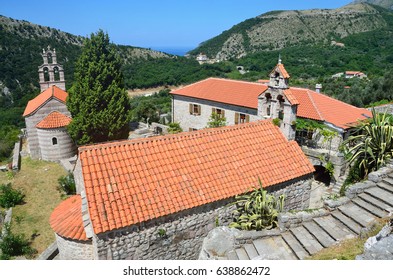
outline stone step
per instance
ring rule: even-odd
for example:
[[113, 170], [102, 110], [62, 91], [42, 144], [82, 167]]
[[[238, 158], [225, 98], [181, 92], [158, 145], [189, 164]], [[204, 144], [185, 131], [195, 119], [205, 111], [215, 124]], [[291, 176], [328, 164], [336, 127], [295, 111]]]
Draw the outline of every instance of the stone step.
[[[391, 185], [393, 185], [393, 177], [385, 177], [382, 181], [387, 183]], [[391, 175], [393, 176], [393, 172]]]
[[235, 251], [233, 250], [232, 250], [228, 252], [227, 256], [228, 260], [238, 260], [238, 257]]
[[308, 221], [310, 222], [305, 222], [303, 225], [318, 241], [322, 246], [326, 248], [334, 244], [335, 242], [335, 240], [330, 236], [318, 225], [313, 221]]
[[391, 193], [392, 196], [393, 192], [393, 186], [386, 182], [382, 181], [382, 182], [377, 183], [377, 186], [382, 189], [386, 191]]
[[259, 256], [263, 259], [280, 260], [296, 260], [297, 258], [289, 247], [282, 238], [281, 236], [275, 236], [273, 237], [265, 238], [252, 241], [257, 251]]
[[360, 234], [362, 227], [357, 223], [348, 217], [338, 210], [336, 210], [331, 213], [334, 218], [338, 220], [351, 230], [353, 232], [357, 234]]
[[393, 197], [390, 192], [388, 192], [380, 188], [376, 187], [375, 188], [371, 188], [364, 190], [364, 193], [366, 193], [378, 199], [392, 207], [393, 207]]
[[346, 239], [355, 237], [355, 236], [352, 231], [348, 228], [342, 223], [330, 215], [329, 216], [317, 217], [313, 219], [323, 230], [336, 241], [340, 241]]
[[290, 230], [292, 233], [307, 251], [310, 255], [312, 255], [323, 249], [323, 247], [303, 226], [299, 226], [301, 227], [291, 228]]
[[342, 213], [350, 218], [356, 222], [363, 227], [366, 228], [373, 222], [374, 222], [377, 217], [374, 215], [368, 212], [362, 208], [353, 203], [348, 203], [338, 208]]
[[248, 260], [250, 259], [245, 249], [243, 248], [237, 248], [236, 250], [235, 248], [236, 254], [239, 260]]
[[358, 197], [356, 198], [355, 198], [351, 201], [354, 203], [358, 206], [362, 208], [376, 216], [380, 218], [383, 218], [387, 216], [388, 214], [388, 212], [380, 209], [379, 207], [375, 207], [375, 206], [369, 203]]
[[374, 197], [366, 193], [362, 193], [358, 195], [358, 197], [380, 209], [389, 212], [393, 212], [393, 207]]
[[309, 254], [303, 247], [299, 242], [293, 235], [290, 231], [287, 231], [282, 233], [282, 237], [284, 240], [292, 250], [296, 257], [301, 260], [306, 258], [306, 257], [310, 256]]
[[254, 258], [258, 257], [258, 253], [255, 248], [253, 244], [246, 244], [245, 243], [244, 248], [250, 260]]

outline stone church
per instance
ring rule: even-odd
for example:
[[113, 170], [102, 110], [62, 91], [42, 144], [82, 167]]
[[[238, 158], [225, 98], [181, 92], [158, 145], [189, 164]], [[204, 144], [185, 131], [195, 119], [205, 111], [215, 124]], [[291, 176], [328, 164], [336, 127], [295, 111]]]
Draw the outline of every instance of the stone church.
[[58, 161], [62, 159], [70, 158], [76, 154], [76, 146], [67, 132], [66, 127], [71, 121], [71, 115], [66, 106], [66, 100], [68, 96], [65, 87], [64, 71], [62, 66], [58, 64], [55, 49], [51, 50], [49, 46], [46, 51], [44, 49], [42, 55], [44, 63], [38, 68], [41, 93], [33, 99], [29, 101], [23, 114], [25, 118], [27, 137], [29, 155], [34, 159], [40, 159], [52, 161]]

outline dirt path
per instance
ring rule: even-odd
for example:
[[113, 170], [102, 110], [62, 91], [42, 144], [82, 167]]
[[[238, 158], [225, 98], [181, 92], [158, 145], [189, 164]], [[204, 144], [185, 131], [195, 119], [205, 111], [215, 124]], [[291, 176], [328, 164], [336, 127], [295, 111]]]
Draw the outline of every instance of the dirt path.
[[129, 97], [140, 96], [148, 96], [160, 91], [160, 90], [167, 89], [171, 89], [171, 90], [179, 88], [179, 86], [160, 86], [162, 87], [150, 88], [143, 89], [127, 90], [127, 92]]

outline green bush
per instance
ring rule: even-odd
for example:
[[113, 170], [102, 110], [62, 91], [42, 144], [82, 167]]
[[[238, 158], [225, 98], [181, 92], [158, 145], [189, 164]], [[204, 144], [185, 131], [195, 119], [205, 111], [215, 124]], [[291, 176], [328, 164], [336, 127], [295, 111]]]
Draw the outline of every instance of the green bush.
[[234, 212], [234, 221], [228, 226], [244, 230], [254, 230], [271, 229], [278, 226], [278, 214], [283, 210], [284, 204], [284, 196], [280, 195], [277, 199], [274, 195], [267, 194], [267, 191], [263, 189], [261, 181], [259, 179], [259, 189], [255, 189], [253, 192], [237, 197], [235, 204], [237, 208]]
[[73, 173], [71, 172], [67, 172], [69, 173], [65, 176], [61, 176], [58, 180], [59, 186], [59, 188], [63, 191], [68, 195], [75, 194], [76, 192], [76, 187]]
[[22, 203], [24, 199], [25, 195], [23, 194], [21, 190], [19, 190], [13, 189], [10, 183], [6, 184], [4, 184], [0, 185], [0, 206], [4, 208], [9, 208]]
[[18, 256], [23, 255], [31, 256], [35, 254], [36, 250], [30, 247], [30, 241], [24, 237], [25, 236], [20, 234], [18, 235], [11, 233], [11, 227], [8, 223], [4, 224], [5, 233], [0, 243], [0, 249], [1, 253], [0, 256], [0, 260], [7, 260], [14, 256]]

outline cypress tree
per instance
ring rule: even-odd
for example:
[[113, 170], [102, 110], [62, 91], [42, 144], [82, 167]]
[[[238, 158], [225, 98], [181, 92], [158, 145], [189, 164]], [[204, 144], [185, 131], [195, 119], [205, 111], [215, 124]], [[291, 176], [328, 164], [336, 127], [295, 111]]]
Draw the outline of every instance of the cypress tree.
[[126, 92], [124, 86], [120, 59], [113, 46], [109, 41], [109, 35], [100, 30], [95, 34], [92, 33], [90, 37], [85, 40], [81, 55], [76, 63], [75, 76], [75, 81], [72, 87], [69, 91], [69, 96], [67, 102], [67, 106], [72, 115], [73, 119], [68, 128], [71, 137], [80, 145], [127, 138], [129, 130], [128, 126], [130, 103]]

